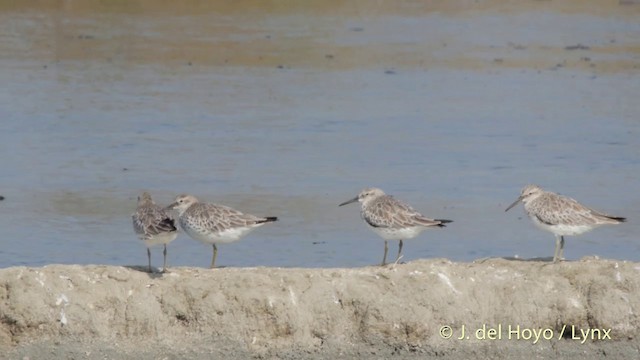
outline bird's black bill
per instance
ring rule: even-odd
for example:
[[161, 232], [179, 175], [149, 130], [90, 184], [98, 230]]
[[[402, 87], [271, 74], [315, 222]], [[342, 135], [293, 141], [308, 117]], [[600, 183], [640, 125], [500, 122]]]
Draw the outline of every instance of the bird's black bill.
[[506, 212], [518, 204], [522, 199], [522, 197], [517, 197], [519, 198], [515, 200], [517, 201], [515, 201], [509, 206], [505, 209], [505, 213]]
[[355, 198], [351, 199], [340, 204], [339, 205], [339, 206], [343, 206], [351, 203], [356, 202], [358, 201], [358, 197], [356, 196]]
[[168, 205], [164, 208], [164, 210], [169, 211], [174, 210], [174, 207], [179, 203], [175, 202], [173, 203], [172, 203]]

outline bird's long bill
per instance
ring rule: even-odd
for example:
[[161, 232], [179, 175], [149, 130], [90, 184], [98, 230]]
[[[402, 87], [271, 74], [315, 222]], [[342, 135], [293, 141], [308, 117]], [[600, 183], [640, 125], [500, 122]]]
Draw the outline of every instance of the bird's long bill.
[[358, 200], [358, 196], [357, 196], [353, 198], [340, 204], [339, 205], [339, 206], [343, 206], [351, 203], [359, 201]]
[[515, 200], [517, 201], [515, 201], [509, 206], [505, 209], [505, 212], [509, 210], [515, 206], [522, 200], [522, 196], [519, 196], [521, 197], [517, 197], [519, 198]]
[[174, 210], [174, 208], [179, 204], [176, 202], [174, 202], [170, 204], [165, 207], [164, 209], [169, 211]]

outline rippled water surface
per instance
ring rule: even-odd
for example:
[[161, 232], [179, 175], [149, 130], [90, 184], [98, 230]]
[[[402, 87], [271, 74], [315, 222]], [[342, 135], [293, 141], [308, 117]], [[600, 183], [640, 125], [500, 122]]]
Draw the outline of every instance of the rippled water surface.
[[[218, 261], [223, 266], [351, 267], [379, 263], [384, 243], [360, 221], [358, 204], [337, 208], [366, 186], [377, 186], [409, 203], [428, 216], [455, 220], [446, 228], [427, 232], [405, 243], [404, 260], [437, 256], [464, 261], [490, 256], [547, 257], [553, 255], [554, 235], [536, 229], [519, 209], [503, 212], [529, 182], [573, 197], [594, 208], [630, 219], [628, 223], [568, 238], [564, 255], [573, 260], [590, 255], [640, 261], [640, 81], [640, 4], [609, 5], [544, 2], [523, 5], [453, 2], [443, 4], [407, 1], [386, 7], [365, 2], [279, 2], [277, 6], [250, 1], [231, 4], [190, 2], [158, 8], [152, 1], [117, 3], [66, 1], [30, 6], [0, 0], [0, 79], [6, 91], [0, 92], [1, 187], [0, 267], [57, 263], [146, 265], [145, 249], [133, 233], [130, 216], [140, 192], [148, 189], [159, 203], [167, 204], [175, 195], [186, 192], [254, 214], [278, 216], [282, 221], [259, 229], [239, 242], [221, 246]], [[169, 246], [169, 263], [175, 266], [208, 266], [211, 248], [182, 235]], [[162, 263], [161, 248], [152, 250], [154, 266]]]

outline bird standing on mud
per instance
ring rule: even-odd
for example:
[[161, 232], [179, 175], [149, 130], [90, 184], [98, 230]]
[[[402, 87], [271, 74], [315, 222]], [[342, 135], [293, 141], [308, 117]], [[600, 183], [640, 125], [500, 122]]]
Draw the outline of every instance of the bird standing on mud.
[[400, 259], [403, 246], [403, 240], [414, 238], [423, 231], [429, 228], [438, 227], [444, 227], [453, 220], [433, 219], [426, 217], [415, 210], [407, 204], [396, 199], [390, 195], [386, 195], [381, 189], [375, 188], [366, 188], [353, 198], [338, 205], [343, 206], [355, 202], [361, 202], [361, 215], [363, 219], [370, 227], [375, 232], [384, 239], [385, 244], [383, 260], [381, 266], [386, 265], [386, 258], [388, 250], [387, 240], [399, 240], [399, 248], [396, 262]]

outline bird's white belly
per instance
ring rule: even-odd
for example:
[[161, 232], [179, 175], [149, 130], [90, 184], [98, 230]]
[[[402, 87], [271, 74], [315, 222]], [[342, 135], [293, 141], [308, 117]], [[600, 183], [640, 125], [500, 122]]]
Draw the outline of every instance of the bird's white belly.
[[595, 227], [591, 225], [583, 225], [561, 224], [551, 225], [544, 223], [540, 221], [533, 215], [532, 219], [535, 225], [544, 230], [551, 232], [556, 235], [565, 236], [569, 236], [578, 235], [590, 230]]
[[150, 247], [154, 245], [165, 244], [167, 244], [172, 241], [177, 237], [177, 232], [173, 232], [167, 233], [163, 233], [152, 236], [150, 238], [144, 239], [143, 240], [146, 246]]
[[206, 229], [202, 229], [188, 226], [184, 226], [187, 224], [181, 224], [185, 232], [191, 237], [206, 244], [223, 243], [229, 243], [237, 241], [241, 238], [246, 235], [254, 229], [254, 227], [244, 227], [232, 228], [217, 232]]
[[371, 229], [377, 233], [381, 237], [386, 240], [403, 240], [410, 239], [416, 236], [421, 233], [424, 229], [424, 227], [420, 227], [416, 226], [417, 227], [397, 228], [395, 229], [393, 228], [371, 227]]

